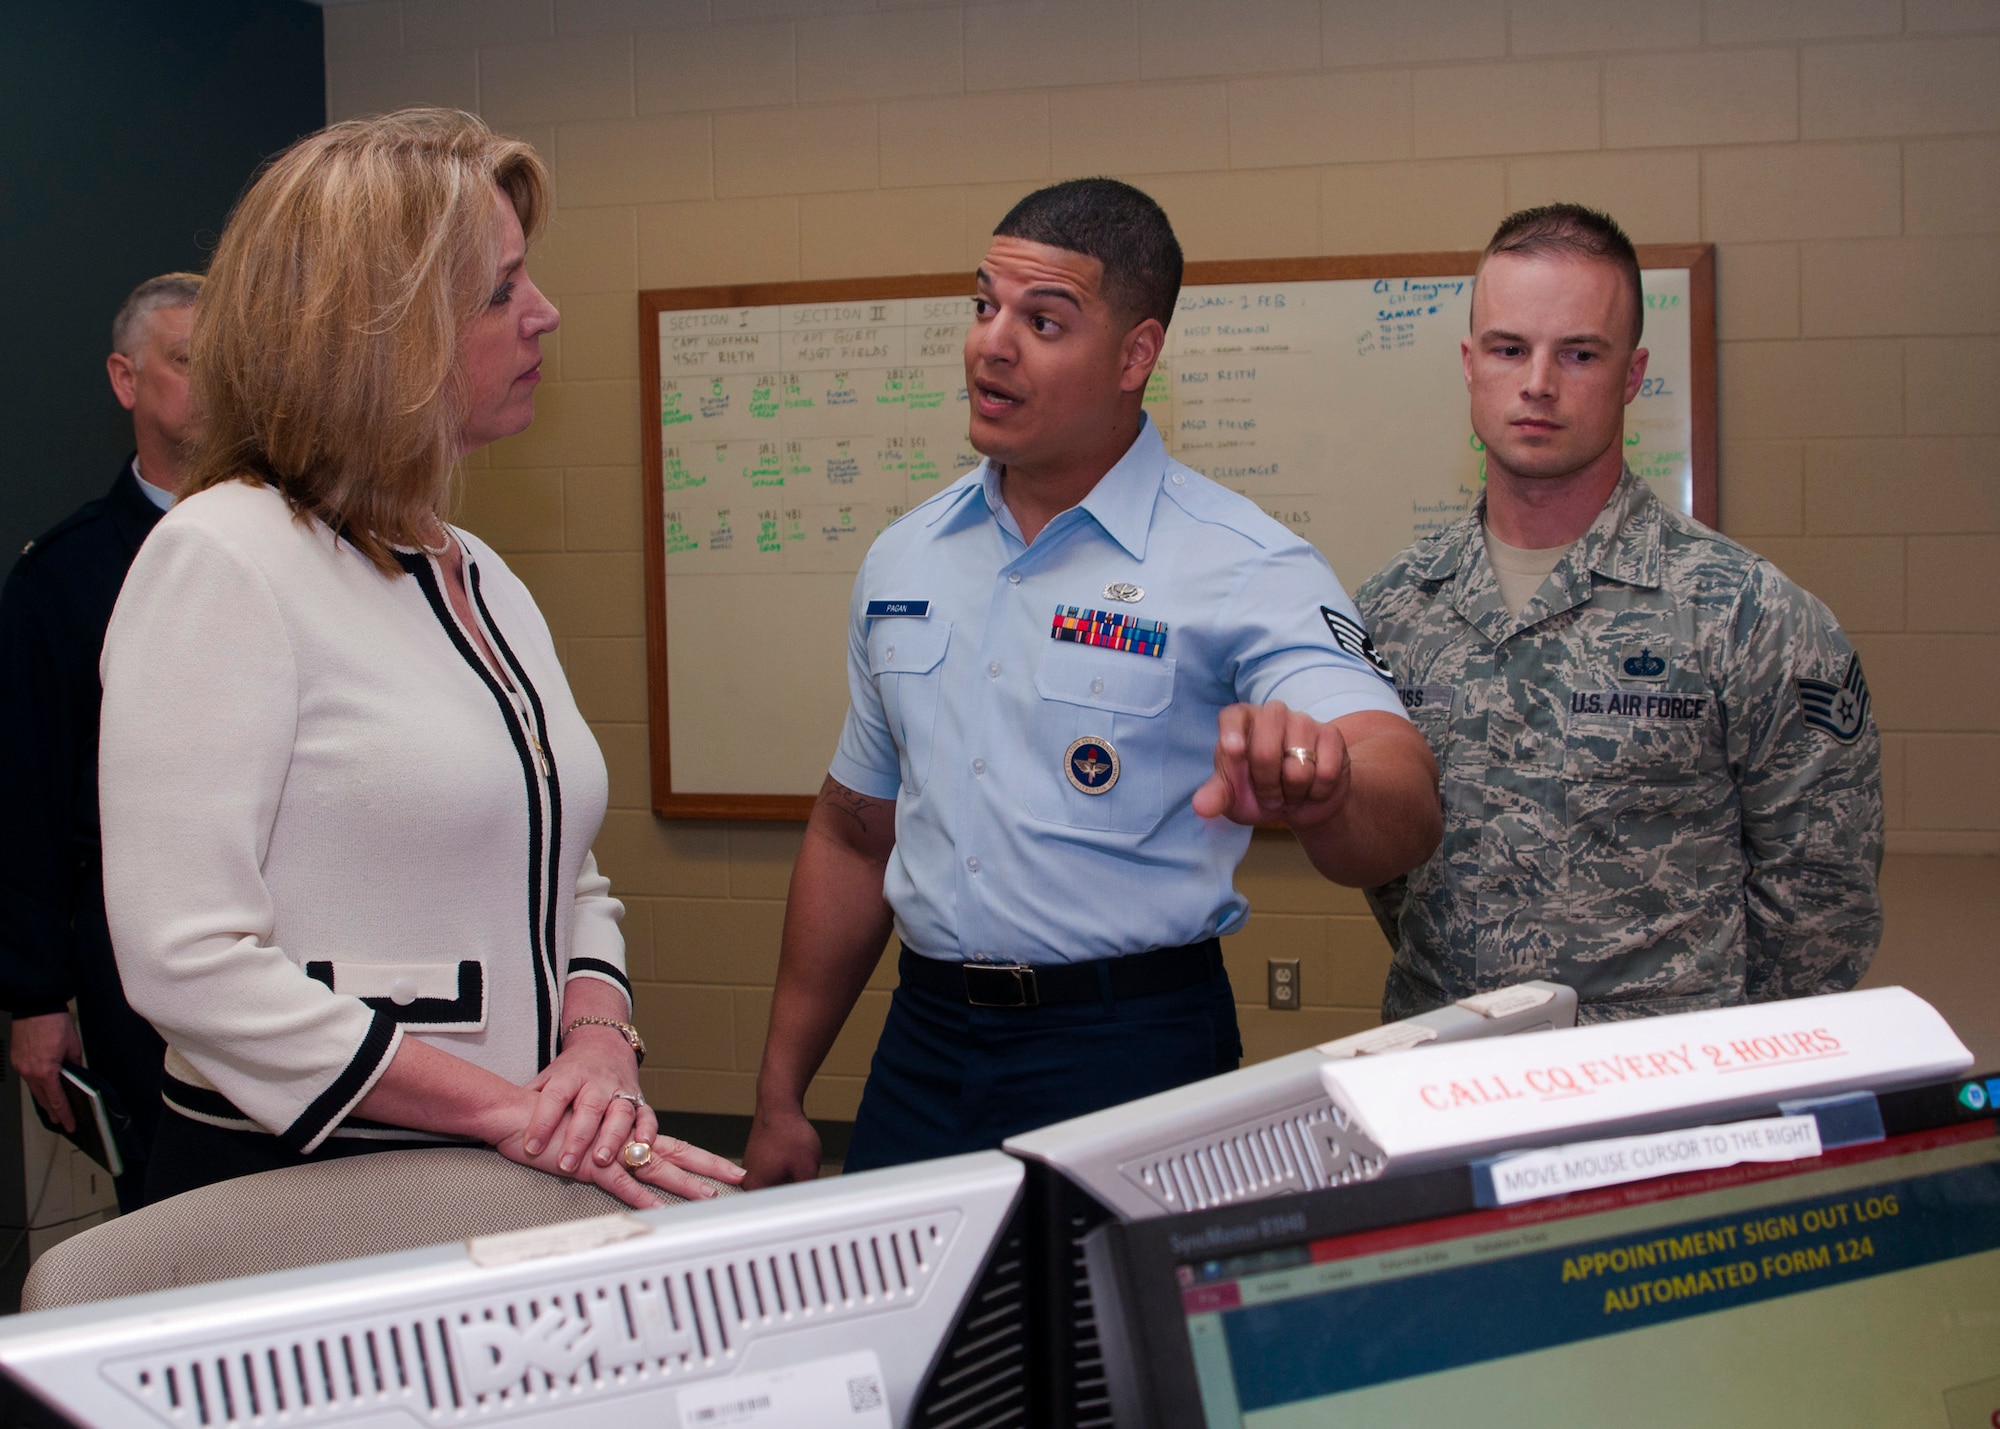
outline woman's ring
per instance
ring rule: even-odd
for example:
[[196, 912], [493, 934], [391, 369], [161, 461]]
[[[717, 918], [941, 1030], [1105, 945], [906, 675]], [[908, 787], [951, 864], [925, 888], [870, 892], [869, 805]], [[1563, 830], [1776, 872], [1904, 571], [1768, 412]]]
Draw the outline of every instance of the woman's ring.
[[634, 1171], [643, 1169], [654, 1160], [654, 1150], [651, 1142], [634, 1140], [626, 1143], [622, 1150], [622, 1159], [626, 1167]]
[[1297, 759], [1303, 765], [1310, 767], [1316, 766], [1316, 755], [1314, 751], [1305, 747], [1293, 746], [1285, 750], [1286, 757]]
[[612, 1099], [621, 1099], [629, 1101], [637, 1109], [643, 1109], [646, 1105], [642, 1096], [631, 1092], [619, 1091], [612, 1094]]

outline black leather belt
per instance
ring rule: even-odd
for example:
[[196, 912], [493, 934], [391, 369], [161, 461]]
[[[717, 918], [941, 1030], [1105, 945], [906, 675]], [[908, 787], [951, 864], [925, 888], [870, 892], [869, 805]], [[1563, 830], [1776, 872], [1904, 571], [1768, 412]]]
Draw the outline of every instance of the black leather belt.
[[962, 962], [924, 957], [902, 946], [897, 967], [904, 984], [972, 1006], [1014, 1008], [1099, 1001], [1105, 997], [1105, 976], [1113, 999], [1131, 998], [1181, 989], [1204, 981], [1223, 968], [1219, 941], [1211, 937], [1201, 943], [1082, 963], [1029, 965], [1020, 963]]

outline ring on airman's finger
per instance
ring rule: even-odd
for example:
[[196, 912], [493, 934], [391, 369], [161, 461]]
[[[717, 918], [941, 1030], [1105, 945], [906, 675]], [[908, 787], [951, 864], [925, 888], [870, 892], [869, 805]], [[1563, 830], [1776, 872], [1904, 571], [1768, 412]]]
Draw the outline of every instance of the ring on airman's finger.
[[643, 1109], [647, 1104], [641, 1095], [631, 1092], [619, 1091], [612, 1094], [612, 1099], [621, 1099], [630, 1102], [636, 1110]]
[[1315, 752], [1309, 748], [1300, 746], [1287, 747], [1284, 752], [1286, 757], [1296, 759], [1303, 765], [1310, 767], [1315, 767], [1317, 762]]
[[627, 1168], [635, 1171], [643, 1169], [651, 1163], [654, 1158], [654, 1149], [651, 1142], [635, 1140], [626, 1143], [622, 1149], [621, 1158]]

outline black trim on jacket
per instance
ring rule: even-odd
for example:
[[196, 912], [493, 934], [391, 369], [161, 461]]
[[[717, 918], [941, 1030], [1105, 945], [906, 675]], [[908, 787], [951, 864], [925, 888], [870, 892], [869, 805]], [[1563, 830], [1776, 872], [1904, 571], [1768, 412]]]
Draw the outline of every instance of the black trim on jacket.
[[396, 1020], [376, 1011], [360, 1047], [348, 1065], [334, 1080], [278, 1138], [292, 1151], [303, 1153], [307, 1147], [341, 1120], [343, 1113], [388, 1059], [398, 1031]]
[[589, 956], [572, 956], [567, 967], [567, 975], [573, 977], [579, 973], [587, 972], [609, 977], [623, 990], [630, 1004], [632, 1000], [632, 985], [626, 973], [609, 962]]
[[[544, 709], [539, 694], [484, 602], [479, 567], [468, 557], [466, 561], [468, 591], [479, 620], [532, 711], [532, 719], [545, 767], [545, 781], [549, 802], [549, 834], [545, 856], [544, 885], [548, 891], [543, 910], [542, 955], [551, 987], [557, 987], [563, 975], [557, 964], [557, 921], [562, 892], [559, 880], [562, 826], [560, 774], [548, 733]], [[551, 1052], [558, 1046], [560, 1007], [551, 1007], [543, 1027]]]
[[[163, 1105], [178, 1113], [199, 1120], [225, 1124], [229, 1129], [251, 1132], [277, 1140], [222, 1093], [181, 1080], [170, 1073], [163, 1074]], [[349, 1115], [330, 1132], [330, 1140], [361, 1133], [370, 1141], [389, 1141], [393, 1144], [426, 1144], [449, 1145], [478, 1144], [475, 1139], [453, 1137], [440, 1133], [425, 1132]], [[388, 1136], [376, 1136], [369, 1133], [384, 1133]]]
[[[492, 671], [468, 641], [441, 588], [430, 560], [421, 554], [397, 552], [398, 561], [416, 580], [449, 639], [468, 665], [485, 684], [499, 708], [521, 764], [526, 787], [529, 824], [529, 920], [530, 952], [535, 974], [538, 1031], [537, 1068], [546, 1068], [554, 1057], [555, 994], [551, 952], [542, 945], [543, 902], [554, 903], [553, 881], [545, 871], [543, 824], [543, 784], [539, 766], [520, 723], [521, 715]], [[548, 742], [540, 740], [545, 755]]]
[[[486, 991], [483, 966], [476, 958], [458, 961], [456, 972], [457, 995], [453, 998], [421, 997], [402, 1004], [387, 996], [363, 996], [359, 1000], [370, 1009], [388, 1016], [409, 1030], [450, 1029], [456, 1027], [476, 1026], [486, 1021]], [[335, 964], [327, 960], [309, 960], [304, 969], [308, 976], [337, 992]]]

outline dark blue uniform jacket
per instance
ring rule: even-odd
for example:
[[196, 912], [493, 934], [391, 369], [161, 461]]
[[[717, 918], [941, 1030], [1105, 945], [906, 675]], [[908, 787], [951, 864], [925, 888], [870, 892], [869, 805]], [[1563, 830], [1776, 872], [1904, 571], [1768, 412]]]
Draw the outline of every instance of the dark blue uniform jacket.
[[75, 996], [88, 1062], [118, 1093], [135, 1122], [140, 1146], [149, 1144], [158, 1106], [163, 1042], [124, 1000], [107, 929], [102, 895], [97, 786], [100, 650], [122, 582], [141, 544], [162, 514], [139, 487], [129, 459], [105, 496], [84, 506], [27, 546], [8, 577], [0, 601], [0, 778], [0, 1008], [20, 1017], [59, 1011]]

